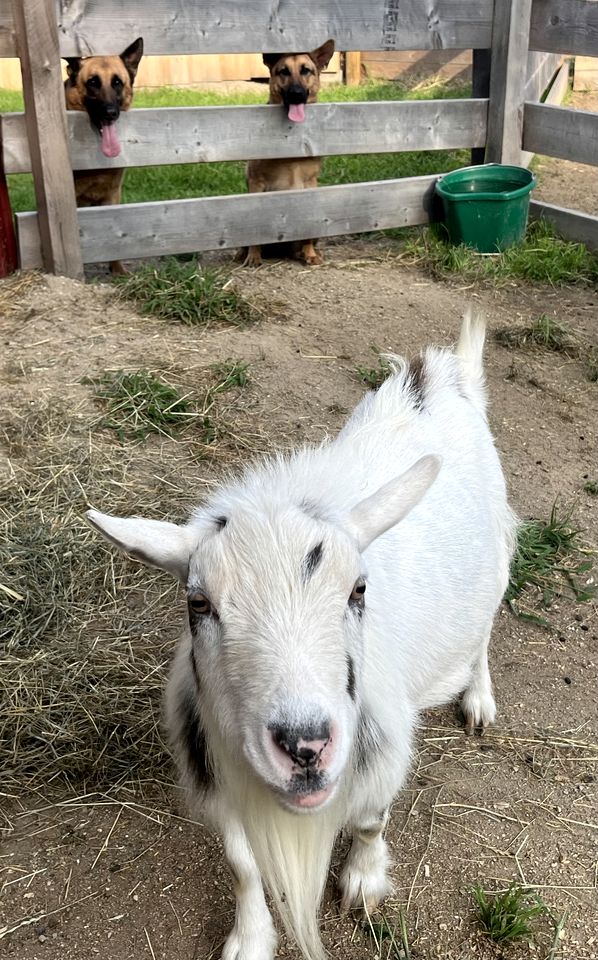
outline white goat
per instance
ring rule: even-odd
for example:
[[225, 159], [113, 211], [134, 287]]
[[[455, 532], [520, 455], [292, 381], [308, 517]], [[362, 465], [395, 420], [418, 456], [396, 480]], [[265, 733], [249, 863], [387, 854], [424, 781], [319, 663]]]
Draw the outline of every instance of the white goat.
[[316, 919], [335, 838], [343, 825], [351, 829], [354, 840], [340, 879], [343, 908], [375, 907], [391, 888], [384, 834], [388, 808], [407, 776], [418, 710], [447, 702], [461, 691], [467, 731], [490, 724], [496, 716], [486, 653], [493, 620], [507, 583], [516, 521], [507, 503], [504, 479], [486, 419], [482, 361], [484, 326], [479, 319], [467, 316], [455, 352], [430, 347], [411, 364], [391, 357], [394, 375], [362, 401], [334, 441], [250, 467], [240, 481], [224, 487], [183, 526], [137, 518], [119, 519], [90, 510], [87, 517], [100, 532], [131, 556], [175, 574], [187, 588], [188, 617], [167, 688], [167, 720], [172, 743], [196, 811], [221, 831], [237, 897], [235, 925], [224, 946], [223, 960], [272, 960], [277, 938], [261, 885], [263, 878], [288, 930], [308, 960], [324, 958]]

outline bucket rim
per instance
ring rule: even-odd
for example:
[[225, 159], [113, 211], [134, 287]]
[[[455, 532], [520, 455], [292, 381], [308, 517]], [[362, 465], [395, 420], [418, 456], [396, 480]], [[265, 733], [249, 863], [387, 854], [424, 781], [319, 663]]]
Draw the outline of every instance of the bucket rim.
[[[537, 183], [536, 175], [525, 167], [509, 164], [490, 163], [488, 164], [472, 165], [456, 169], [440, 176], [435, 183], [435, 191], [444, 199], [452, 201], [461, 201], [474, 202], [479, 200], [506, 201], [517, 199], [526, 195], [534, 189]], [[520, 186], [514, 189], [505, 191], [482, 191], [473, 193], [469, 191], [456, 192], [452, 190], [448, 191], [444, 187], [444, 181], [458, 174], [470, 173], [474, 174], [478, 171], [491, 169], [520, 174], [524, 173], [529, 179]]]

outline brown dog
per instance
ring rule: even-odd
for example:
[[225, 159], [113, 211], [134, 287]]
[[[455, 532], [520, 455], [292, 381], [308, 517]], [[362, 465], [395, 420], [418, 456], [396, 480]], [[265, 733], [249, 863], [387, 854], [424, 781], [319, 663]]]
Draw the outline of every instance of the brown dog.
[[[305, 117], [305, 105], [316, 102], [320, 84], [320, 73], [328, 64], [334, 52], [334, 40], [329, 40], [311, 53], [287, 54], [264, 54], [263, 61], [270, 71], [270, 92], [269, 103], [283, 105], [291, 123], [301, 123]], [[293, 159], [253, 160], [247, 164], [246, 173], [249, 192], [253, 193], [317, 187], [322, 159], [315, 157]], [[303, 240], [294, 244], [295, 255], [309, 265], [317, 265], [323, 262], [322, 256], [315, 248], [316, 240]], [[244, 265], [257, 266], [261, 263], [261, 246], [250, 246], [247, 251]]]
[[[101, 153], [110, 158], [118, 156], [121, 150], [116, 125], [120, 112], [128, 110], [132, 102], [134, 81], [143, 51], [143, 39], [139, 38], [119, 56], [76, 58], [67, 58], [67, 79], [65, 83], [66, 110], [86, 111], [92, 125], [99, 133]], [[76, 198], [78, 207], [117, 204], [121, 202], [121, 192], [124, 175], [124, 169], [74, 171]], [[113, 274], [123, 274], [127, 272], [120, 261], [112, 261], [109, 268]]]

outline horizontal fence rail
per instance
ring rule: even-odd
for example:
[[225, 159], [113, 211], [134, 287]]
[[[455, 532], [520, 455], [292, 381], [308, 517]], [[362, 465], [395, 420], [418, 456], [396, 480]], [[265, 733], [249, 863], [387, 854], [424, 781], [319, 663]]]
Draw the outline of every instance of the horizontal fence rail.
[[524, 109], [523, 138], [523, 149], [535, 153], [598, 166], [598, 114], [584, 111], [573, 110], [551, 105], [526, 102]]
[[[534, 0], [532, 7], [529, 48], [533, 50], [557, 53], [596, 57], [598, 50], [598, 2], [594, 0]], [[497, 2], [506, 2], [506, 0], [497, 0]]]
[[591, 249], [598, 251], [598, 217], [578, 211], [538, 201], [531, 200], [530, 205], [530, 218], [534, 220], [544, 219], [551, 223], [557, 234], [571, 241], [583, 243]]
[[[309, 50], [333, 37], [339, 50], [413, 50], [486, 48], [490, 46], [493, 0], [331, 0], [184, 0], [74, 0], [56, 0], [61, 56], [117, 53], [138, 36], [143, 36], [146, 55], [278, 52]], [[10, 2], [0, 15], [0, 56], [15, 56]]]
[[[117, 158], [109, 159], [101, 154], [98, 135], [91, 127], [86, 114], [73, 111], [67, 113], [72, 167], [77, 170], [168, 164], [410, 151], [419, 150], [442, 150], [483, 146], [486, 139], [487, 99], [364, 102], [315, 104], [308, 108], [305, 122], [299, 125], [289, 122], [282, 108], [275, 106], [243, 106], [136, 109], [121, 115], [117, 125], [123, 151]], [[9, 173], [23, 173], [31, 170], [27, 133], [24, 114], [8, 114], [0, 119], [5, 171]]]
[[[427, 176], [260, 194], [248, 194], [78, 209], [78, 217], [82, 256], [85, 263], [234, 248], [258, 244], [299, 240], [316, 235], [323, 238], [427, 223], [435, 218], [434, 185], [438, 176]], [[37, 213], [17, 214], [16, 218], [22, 269], [32, 269], [42, 265]]]

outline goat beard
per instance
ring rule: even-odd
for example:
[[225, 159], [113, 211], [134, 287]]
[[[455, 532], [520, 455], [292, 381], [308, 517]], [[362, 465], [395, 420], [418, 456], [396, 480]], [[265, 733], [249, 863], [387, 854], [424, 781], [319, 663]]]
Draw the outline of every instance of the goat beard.
[[322, 810], [309, 814], [296, 814], [284, 808], [269, 789], [252, 776], [250, 772], [237, 768], [228, 772], [227, 787], [233, 797], [237, 815], [242, 823], [261, 875], [280, 916], [287, 934], [296, 942], [306, 960], [325, 960], [326, 956], [319, 934], [318, 913], [328, 875], [333, 846], [343, 822], [344, 802], [339, 795]]

